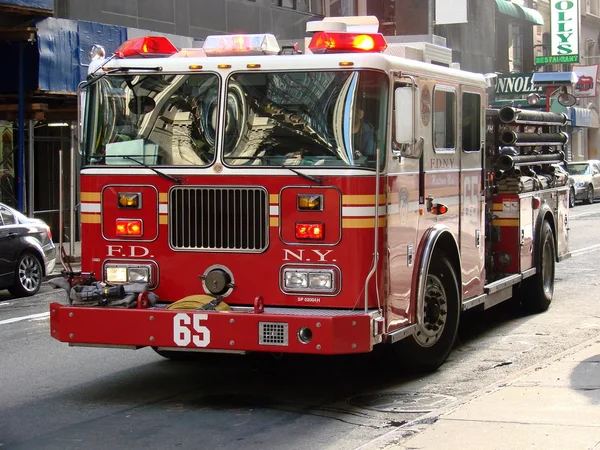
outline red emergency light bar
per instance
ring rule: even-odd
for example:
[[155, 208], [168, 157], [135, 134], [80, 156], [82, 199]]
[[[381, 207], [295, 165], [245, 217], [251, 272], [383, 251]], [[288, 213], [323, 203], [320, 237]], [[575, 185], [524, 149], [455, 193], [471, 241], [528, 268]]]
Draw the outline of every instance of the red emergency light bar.
[[145, 36], [126, 41], [117, 48], [114, 55], [118, 58], [153, 57], [170, 56], [178, 52], [177, 48], [165, 37], [159, 36]]
[[314, 34], [308, 48], [314, 53], [360, 53], [383, 52], [387, 47], [387, 43], [382, 34], [378, 33], [371, 34], [340, 32], [318, 32]]

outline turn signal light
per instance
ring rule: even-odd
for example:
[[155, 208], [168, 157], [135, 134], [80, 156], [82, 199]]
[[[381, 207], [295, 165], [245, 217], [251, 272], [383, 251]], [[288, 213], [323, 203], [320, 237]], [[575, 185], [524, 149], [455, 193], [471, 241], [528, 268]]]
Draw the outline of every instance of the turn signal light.
[[437, 204], [432, 207], [431, 212], [434, 215], [442, 215], [448, 212], [448, 207], [445, 205], [441, 204]]
[[119, 208], [129, 208], [136, 209], [140, 208], [141, 204], [141, 193], [118, 193], [118, 204]]
[[138, 219], [116, 219], [116, 234], [119, 236], [142, 236], [142, 221]]
[[296, 238], [299, 239], [324, 240], [324, 223], [296, 223], [295, 234]]
[[298, 194], [298, 210], [303, 211], [323, 211], [323, 194]]

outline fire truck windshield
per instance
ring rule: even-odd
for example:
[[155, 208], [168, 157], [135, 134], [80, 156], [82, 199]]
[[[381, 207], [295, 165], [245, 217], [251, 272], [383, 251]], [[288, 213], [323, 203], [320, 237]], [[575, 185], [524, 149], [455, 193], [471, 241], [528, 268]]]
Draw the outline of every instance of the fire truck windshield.
[[389, 82], [386, 75], [379, 72], [363, 70], [348, 71], [272, 72], [237, 73], [228, 78], [228, 97], [225, 129], [223, 162], [231, 166], [300, 166], [375, 167], [376, 149], [385, 150], [386, 124]]
[[145, 75], [107, 75], [90, 87], [87, 97], [83, 137], [84, 164], [136, 165], [136, 162], [147, 165], [183, 165], [206, 166], [213, 162], [215, 153], [216, 122], [218, 102], [218, 77], [212, 74], [175, 75], [161, 74]]

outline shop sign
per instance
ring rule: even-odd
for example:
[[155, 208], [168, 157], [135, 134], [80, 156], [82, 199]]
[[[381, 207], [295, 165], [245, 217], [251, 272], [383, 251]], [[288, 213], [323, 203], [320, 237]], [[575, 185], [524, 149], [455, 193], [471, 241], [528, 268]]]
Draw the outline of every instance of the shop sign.
[[573, 66], [572, 70], [576, 75], [578, 80], [575, 85], [573, 95], [580, 98], [585, 97], [595, 97], [597, 88], [598, 65], [591, 65], [587, 66]]
[[[557, 58], [559, 62], [567, 62], [571, 63], [579, 61], [579, 9], [577, 0], [551, 0], [551, 52], [550, 59]], [[565, 58], [568, 61], [560, 61]]]
[[496, 96], [529, 94], [530, 93], [542, 92], [543, 88], [539, 86], [535, 86], [532, 82], [533, 73], [511, 73], [509, 74], [502, 74], [498, 76], [495, 90]]

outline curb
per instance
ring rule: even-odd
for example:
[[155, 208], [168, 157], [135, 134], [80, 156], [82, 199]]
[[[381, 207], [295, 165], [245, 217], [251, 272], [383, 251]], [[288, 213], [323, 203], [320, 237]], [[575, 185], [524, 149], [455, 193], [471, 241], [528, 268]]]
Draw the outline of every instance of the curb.
[[596, 337], [579, 344], [539, 363], [533, 365], [514, 373], [503, 379], [478, 390], [439, 409], [423, 415], [398, 427], [371, 441], [356, 448], [354, 450], [379, 449], [391, 449], [398, 444], [402, 438], [411, 436], [423, 430], [410, 428], [425, 425], [430, 425], [436, 422], [440, 417], [451, 413], [468, 403], [480, 397], [493, 393], [518, 381], [530, 373], [546, 368], [556, 362], [595, 344], [600, 344], [600, 337]]

